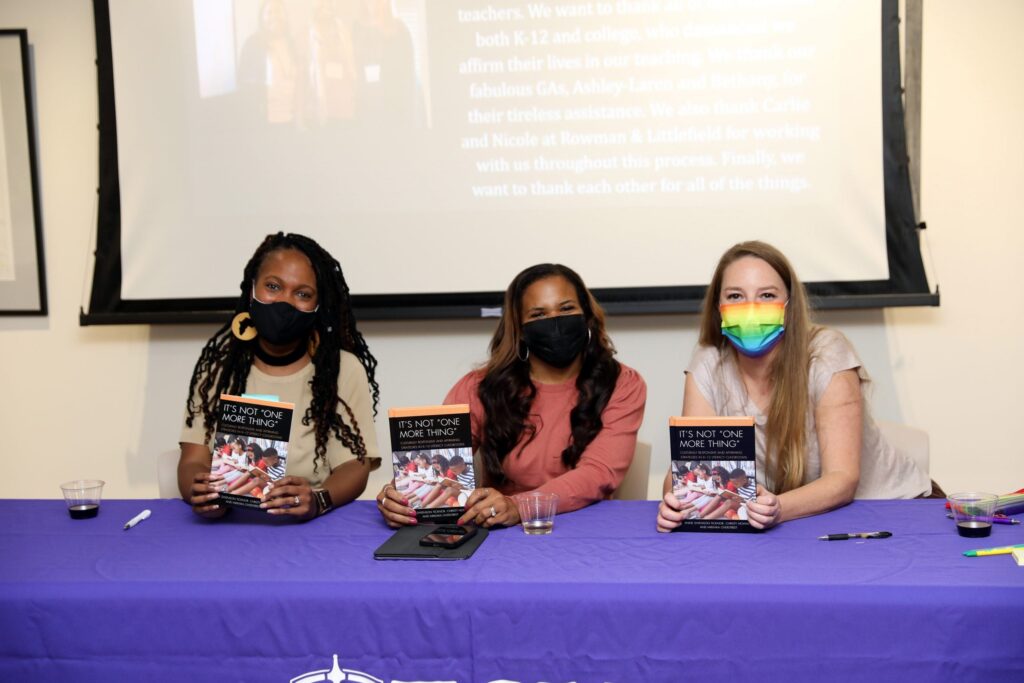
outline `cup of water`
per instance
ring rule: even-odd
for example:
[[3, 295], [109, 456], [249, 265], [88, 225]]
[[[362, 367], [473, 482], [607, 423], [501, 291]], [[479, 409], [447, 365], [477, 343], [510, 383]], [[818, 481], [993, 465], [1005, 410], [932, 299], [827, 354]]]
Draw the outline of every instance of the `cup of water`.
[[541, 535], [550, 534], [553, 529], [554, 518], [557, 511], [558, 499], [557, 494], [539, 491], [532, 491], [514, 496], [518, 509], [523, 530], [527, 535]]
[[61, 488], [68, 511], [72, 519], [85, 519], [97, 516], [101, 500], [102, 490], [105, 482], [101, 480], [74, 480], [62, 484]]

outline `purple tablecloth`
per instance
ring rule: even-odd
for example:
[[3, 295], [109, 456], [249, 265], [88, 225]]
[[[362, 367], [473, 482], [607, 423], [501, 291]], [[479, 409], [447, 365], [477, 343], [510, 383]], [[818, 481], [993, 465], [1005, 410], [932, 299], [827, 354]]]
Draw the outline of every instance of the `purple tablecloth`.
[[[959, 539], [938, 501], [861, 501], [827, 515], [791, 522], [764, 534], [657, 534], [654, 530], [655, 502], [609, 502], [558, 518], [552, 536], [527, 538], [519, 529], [495, 530], [472, 559], [462, 562], [374, 561], [371, 551], [390, 536], [371, 503], [359, 502], [306, 524], [279, 524], [260, 515], [237, 514], [215, 523], [196, 518], [181, 501], [106, 501], [95, 520], [71, 521], [59, 501], [0, 500], [0, 680], [291, 681], [348, 680], [558, 683], [600, 681], [830, 680], [1019, 681], [1024, 668], [1024, 570], [1006, 556], [967, 559], [960, 554], [969, 548], [1024, 543], [1024, 528], [999, 525], [989, 539]], [[822, 533], [884, 530], [895, 533], [887, 540], [828, 542], [815, 540]], [[128, 532], [120, 527], [146, 506], [153, 516]], [[328, 675], [336, 654], [340, 675]]]

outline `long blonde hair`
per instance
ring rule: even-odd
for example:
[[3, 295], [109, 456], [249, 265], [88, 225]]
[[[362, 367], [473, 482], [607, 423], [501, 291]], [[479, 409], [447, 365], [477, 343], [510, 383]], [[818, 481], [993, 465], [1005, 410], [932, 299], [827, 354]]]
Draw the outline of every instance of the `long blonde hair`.
[[700, 345], [717, 347], [722, 355], [737, 353], [721, 332], [722, 319], [719, 308], [724, 271], [731, 263], [748, 256], [760, 259], [773, 268], [783, 281], [789, 294], [785, 315], [785, 333], [777, 349], [770, 371], [772, 389], [766, 427], [766, 486], [778, 494], [802, 486], [804, 479], [807, 447], [806, 418], [809, 403], [808, 388], [811, 355], [809, 344], [820, 328], [812, 323], [806, 293], [787, 258], [775, 247], [760, 241], [749, 241], [736, 244], [724, 253], [717, 266], [704, 298], [699, 341]]

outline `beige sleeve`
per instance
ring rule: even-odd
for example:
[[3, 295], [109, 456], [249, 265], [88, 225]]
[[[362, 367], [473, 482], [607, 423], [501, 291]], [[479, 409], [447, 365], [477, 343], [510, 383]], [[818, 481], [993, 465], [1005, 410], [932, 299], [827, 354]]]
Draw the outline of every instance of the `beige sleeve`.
[[214, 435], [211, 431], [210, 440], [206, 439], [206, 427], [201, 409], [201, 403], [198, 388], [193, 398], [193, 402], [196, 408], [196, 412], [193, 418], [191, 427], [187, 425], [188, 413], [188, 406], [186, 405], [182, 415], [181, 430], [179, 438], [179, 443], [188, 443], [211, 446]]
[[828, 387], [834, 375], [840, 371], [856, 369], [862, 383], [871, 381], [851, 343], [840, 331], [828, 328], [821, 328], [811, 340], [810, 392], [811, 404], [816, 406]]
[[[356, 356], [343, 350], [340, 365], [338, 388], [338, 395], [350, 408], [357, 424], [367, 451], [367, 455], [374, 470], [381, 464], [374, 421], [372, 398], [366, 372]], [[328, 461], [332, 470], [345, 462], [356, 458], [355, 454], [332, 436], [328, 450]], [[339, 412], [347, 425], [352, 421], [340, 405]]]
[[717, 348], [698, 344], [694, 350], [685, 373], [690, 375], [694, 381], [699, 392], [709, 404], [719, 413], [722, 409], [720, 397], [722, 393], [722, 388], [718, 386], [715, 369], [721, 356]]

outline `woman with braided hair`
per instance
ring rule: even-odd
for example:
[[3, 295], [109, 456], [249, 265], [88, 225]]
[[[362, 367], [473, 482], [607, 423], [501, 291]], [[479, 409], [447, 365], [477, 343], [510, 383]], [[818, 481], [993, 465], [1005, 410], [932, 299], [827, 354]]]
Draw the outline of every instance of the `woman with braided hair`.
[[269, 514], [309, 519], [358, 497], [365, 488], [369, 472], [380, 465], [373, 420], [380, 391], [374, 377], [376, 363], [355, 323], [348, 288], [338, 262], [312, 239], [296, 234], [268, 235], [245, 267], [234, 318], [215, 333], [204, 347], [192, 375], [180, 443], [181, 453], [178, 468], [179, 491], [198, 515], [219, 518], [227, 511], [217, 500], [222, 483], [210, 475], [212, 439], [218, 427], [221, 393], [276, 395], [281, 401], [295, 404], [289, 443], [286, 476], [275, 482], [260, 504]]

